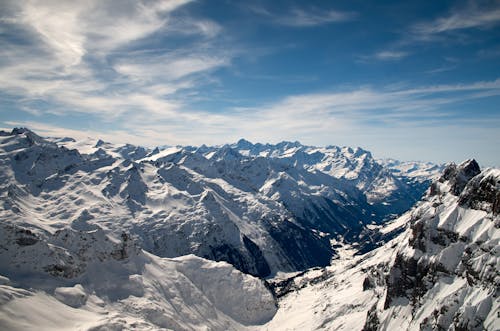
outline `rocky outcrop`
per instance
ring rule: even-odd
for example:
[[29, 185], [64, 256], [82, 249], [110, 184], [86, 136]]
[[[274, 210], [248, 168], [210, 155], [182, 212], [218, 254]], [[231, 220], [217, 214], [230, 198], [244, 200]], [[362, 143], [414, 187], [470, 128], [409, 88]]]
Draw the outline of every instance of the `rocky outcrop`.
[[446, 167], [441, 178], [438, 181], [443, 182], [448, 181], [452, 193], [457, 196], [461, 193], [469, 181], [469, 180], [480, 173], [480, 169], [478, 163], [473, 159], [465, 161], [458, 166], [452, 163]]
[[[498, 267], [500, 260], [499, 237], [500, 219], [498, 213], [498, 198], [500, 194], [500, 171], [496, 169], [487, 169], [481, 172], [475, 160], [468, 160], [457, 166], [452, 164], [447, 167], [439, 181], [433, 184], [424, 200], [412, 214], [406, 241], [400, 246], [392, 266], [386, 278], [387, 291], [383, 307], [387, 310], [400, 306], [402, 297], [407, 300], [412, 307], [412, 315], [406, 318], [420, 322], [420, 329], [429, 330], [486, 330], [496, 317], [493, 306], [499, 304], [500, 273]], [[434, 311], [423, 319], [421, 314], [430, 306], [434, 306]], [[440, 297], [440, 291], [448, 287], [450, 292], [445, 298]], [[391, 321], [387, 314], [386, 321]]]

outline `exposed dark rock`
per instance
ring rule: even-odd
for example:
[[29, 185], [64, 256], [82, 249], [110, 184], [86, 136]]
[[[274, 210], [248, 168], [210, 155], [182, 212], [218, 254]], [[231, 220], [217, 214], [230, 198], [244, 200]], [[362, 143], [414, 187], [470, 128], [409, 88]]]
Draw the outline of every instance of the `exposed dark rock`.
[[410, 238], [409, 239], [409, 244], [410, 246], [423, 252], [427, 251], [426, 250], [425, 238], [425, 234], [424, 230], [425, 224], [424, 220], [416, 220], [411, 225], [411, 229], [412, 233]]
[[[308, 286], [313, 285], [320, 283], [323, 283], [333, 275], [324, 268], [317, 267], [309, 270], [304, 271], [294, 275], [294, 276], [283, 280], [275, 281], [269, 283], [269, 287], [273, 293], [275, 298], [279, 298], [291, 292], [300, 290]], [[322, 270], [321, 274], [313, 278], [302, 278], [306, 273], [311, 270]]]
[[371, 281], [370, 277], [369, 276], [365, 277], [365, 278], [363, 282], [363, 291], [370, 290], [368, 289], [373, 289], [375, 286]]
[[367, 315], [364, 327], [363, 327], [362, 331], [377, 331], [379, 327], [380, 322], [378, 317], [377, 314], [376, 304], [372, 306], [372, 307], [367, 313]]
[[70, 265], [66, 265], [54, 264], [53, 265], [49, 265], [45, 267], [44, 266], [44, 271], [48, 273], [53, 276], [58, 277], [66, 278], [70, 279], [76, 277], [80, 274], [81, 270]]
[[30, 246], [36, 244], [39, 240], [36, 235], [29, 230], [27, 229], [20, 229], [16, 231], [16, 243], [20, 246]]
[[432, 235], [430, 236], [430, 240], [435, 244], [436, 244], [440, 245], [444, 247], [452, 243], [456, 243], [459, 239], [459, 235], [457, 233], [450, 231], [442, 229], [437, 229], [437, 233], [436, 235]]
[[301, 228], [293, 223], [288, 221], [276, 222], [269, 230], [269, 233], [274, 240], [278, 242], [289, 260], [293, 262], [297, 270], [302, 270], [316, 266], [325, 266], [329, 265], [334, 252], [327, 238], [322, 238], [308, 230]]
[[223, 243], [218, 246], [210, 246], [211, 251], [209, 255], [202, 256], [205, 258], [210, 259], [216, 261], [223, 261], [227, 262], [231, 264], [236, 268], [241, 271], [253, 275], [257, 275], [257, 274], [250, 264], [248, 260], [245, 259], [244, 254], [233, 246]]
[[386, 280], [387, 286], [387, 293], [386, 300], [384, 304], [384, 309], [388, 309], [394, 298], [401, 297], [406, 297], [414, 304], [418, 304], [418, 301], [427, 291], [433, 283], [434, 277], [437, 271], [443, 269], [438, 266], [423, 263], [414, 258], [406, 258], [399, 254], [396, 257], [394, 264], [389, 273]]
[[253, 258], [255, 267], [259, 276], [260, 274], [262, 278], [270, 274], [271, 270], [259, 247], [251, 240], [247, 236], [243, 235], [243, 243], [245, 247], [249, 252]]
[[478, 164], [473, 158], [464, 162], [457, 166], [453, 164], [450, 165], [446, 168], [442, 178], [449, 181], [451, 187], [451, 191], [453, 194], [458, 196], [463, 190], [469, 181], [471, 179], [477, 175], [481, 172], [480, 168]]
[[36, 244], [38, 241], [39, 240], [35, 237], [21, 237], [16, 239], [16, 243], [20, 246], [28, 246]]
[[467, 206], [474, 209], [484, 210], [488, 212], [492, 212], [496, 215], [500, 213], [500, 179], [492, 175], [485, 177], [479, 176], [471, 180], [460, 196], [459, 204], [463, 206]]

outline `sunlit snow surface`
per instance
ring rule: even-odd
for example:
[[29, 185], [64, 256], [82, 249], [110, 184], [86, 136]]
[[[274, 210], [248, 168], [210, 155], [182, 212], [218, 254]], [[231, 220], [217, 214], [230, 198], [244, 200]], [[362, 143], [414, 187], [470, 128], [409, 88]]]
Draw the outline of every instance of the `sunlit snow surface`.
[[[63, 246], [47, 245], [47, 254], [43, 248], [51, 238], [43, 239], [34, 244], [19, 248], [15, 258], [8, 261], [2, 253], [2, 266], [6, 263], [22, 264], [21, 273], [14, 265], [2, 270], [13, 279], [2, 278], [0, 288], [0, 330], [107, 330], [138, 329], [155, 330], [160, 329], [183, 330], [242, 330], [251, 325], [259, 325], [269, 320], [276, 310], [274, 298], [261, 280], [241, 273], [225, 262], [213, 262], [190, 255], [173, 259], [159, 258], [132, 246], [125, 246], [124, 256], [115, 254], [117, 248], [124, 243], [110, 244], [107, 236], [94, 237], [90, 234], [77, 234], [67, 246], [81, 245], [81, 241], [92, 240], [91, 245], [83, 245], [76, 251]], [[80, 266], [68, 277], [46, 274], [36, 266], [63, 266], [64, 259], [56, 255], [57, 250], [71, 257], [72, 267]], [[3, 237], [3, 243], [12, 250], [15, 246], [10, 239]], [[3, 229], [4, 236], [20, 237]], [[53, 273], [60, 269], [43, 268]]]

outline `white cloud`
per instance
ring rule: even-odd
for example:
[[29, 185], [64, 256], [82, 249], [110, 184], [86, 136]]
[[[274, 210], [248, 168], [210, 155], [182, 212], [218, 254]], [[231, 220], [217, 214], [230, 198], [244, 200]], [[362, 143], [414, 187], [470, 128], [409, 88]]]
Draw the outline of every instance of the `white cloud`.
[[445, 33], [467, 29], [471, 29], [475, 28], [480, 29], [487, 29], [497, 25], [500, 23], [500, 9], [497, 2], [492, 2], [494, 3], [493, 7], [487, 6], [481, 7], [471, 1], [467, 7], [455, 10], [447, 16], [438, 18], [433, 21], [421, 23], [414, 25], [411, 30], [414, 37], [421, 40], [433, 40], [437, 35]]
[[409, 54], [408, 52], [398, 51], [380, 51], [374, 55], [375, 58], [381, 60], [398, 60], [408, 56]]
[[275, 13], [264, 7], [253, 3], [244, 5], [244, 8], [258, 15], [269, 18], [270, 22], [281, 25], [293, 27], [311, 27], [335, 23], [350, 21], [356, 18], [357, 14], [353, 12], [349, 12], [330, 9], [331, 10], [324, 10], [316, 8], [300, 8], [296, 7], [290, 9], [284, 13]]
[[368, 63], [374, 61], [372, 60], [383, 61], [396, 61], [404, 58], [409, 56], [410, 54], [411, 53], [404, 51], [384, 50], [375, 53], [371, 55], [362, 55], [358, 56], [358, 58], [359, 62], [364, 63]]
[[[109, 122], [127, 114], [152, 118], [173, 119], [171, 118], [190, 119], [191, 115], [180, 111], [183, 104], [175, 94], [196, 88], [207, 83], [202, 74], [230, 64], [233, 55], [216, 47], [216, 38], [223, 28], [209, 19], [191, 17], [186, 12], [179, 16], [173, 12], [191, 0], [136, 0], [82, 1], [27, 0], [17, 2], [11, 1], [0, 5], [3, 11], [0, 26], [10, 29], [13, 37], [18, 37], [22, 44], [14, 38], [0, 38], [0, 88], [2, 92], [18, 98], [20, 109], [31, 114], [41, 115], [45, 113], [64, 115], [75, 113], [85, 113]], [[130, 51], [136, 42], [143, 42], [154, 33], [161, 33], [162, 38], [189, 36], [189, 41], [174, 49], [163, 43], [149, 45], [138, 51]], [[37, 101], [49, 103], [50, 109], [37, 109]]]
[[66, 64], [78, 64], [86, 53], [107, 52], [131, 42], [145, 37], [163, 27], [168, 21], [169, 14], [191, 0], [133, 1], [129, 0], [119, 1], [100, 1], [96, 0], [82, 1], [42, 1], [32, 0], [19, 2], [20, 10], [17, 16], [20, 22], [36, 31], [48, 45], [52, 47], [61, 61]]
[[229, 58], [222, 55], [214, 56], [203, 54], [168, 54], [166, 55], [148, 57], [148, 56], [137, 59], [127, 59], [123, 61], [119, 61], [114, 67], [116, 71], [131, 78], [149, 81], [161, 78], [167, 81], [177, 80], [190, 75], [207, 71], [229, 64]]
[[[380, 123], [372, 125], [376, 127], [381, 124], [392, 128], [397, 128], [410, 123], [417, 126], [440, 122], [452, 118], [450, 110], [444, 111], [441, 107], [470, 99], [483, 97], [478, 92], [485, 93], [489, 96], [500, 95], [500, 86], [499, 81], [493, 81], [458, 85], [443, 85], [406, 89], [395, 89], [385, 88], [375, 89], [366, 87], [342, 92], [320, 93], [289, 96], [275, 103], [252, 108], [238, 109], [236, 113], [226, 115], [222, 123], [214, 127], [223, 128], [225, 124], [242, 136], [265, 141], [275, 141], [283, 139], [296, 139], [300, 137], [309, 137], [317, 143], [324, 137], [345, 134], [352, 136], [349, 132], [362, 126], [371, 127], [365, 123]], [[221, 131], [220, 136], [228, 136], [231, 130]], [[448, 93], [444, 97], [441, 93]]]
[[287, 15], [277, 18], [276, 21], [278, 23], [284, 25], [296, 27], [310, 27], [339, 22], [343, 22], [352, 20], [356, 15], [350, 12], [345, 12], [333, 10], [324, 11], [320, 10], [306, 10], [297, 8], [293, 8]]

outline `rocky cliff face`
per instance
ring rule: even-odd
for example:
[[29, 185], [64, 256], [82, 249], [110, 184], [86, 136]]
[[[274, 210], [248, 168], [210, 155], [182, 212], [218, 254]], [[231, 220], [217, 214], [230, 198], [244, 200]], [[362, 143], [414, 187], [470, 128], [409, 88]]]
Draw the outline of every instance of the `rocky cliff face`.
[[[408, 238], [399, 248], [387, 278], [387, 291], [383, 308], [394, 312], [403, 310], [405, 301], [412, 311], [406, 310], [405, 316], [412, 321], [409, 326], [432, 330], [475, 330], [492, 329], [498, 321], [497, 311], [499, 303], [498, 299], [500, 280], [499, 266], [500, 260], [499, 242], [500, 238], [500, 220], [497, 207], [500, 193], [500, 170], [488, 169], [482, 172], [475, 160], [468, 160], [459, 165], [450, 164], [445, 170], [441, 178], [433, 184], [423, 202], [412, 214], [409, 227]], [[390, 314], [384, 312], [380, 322], [392, 323]]]

